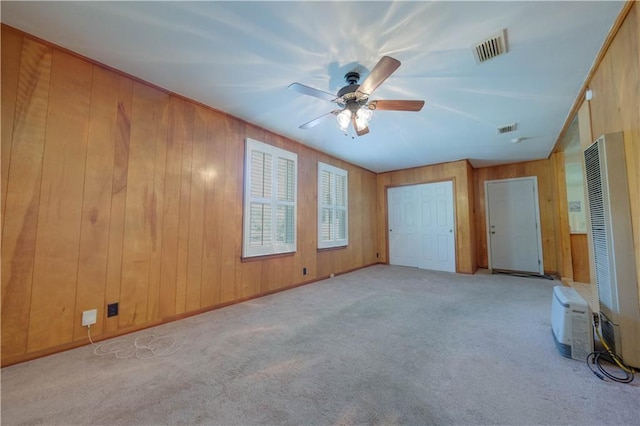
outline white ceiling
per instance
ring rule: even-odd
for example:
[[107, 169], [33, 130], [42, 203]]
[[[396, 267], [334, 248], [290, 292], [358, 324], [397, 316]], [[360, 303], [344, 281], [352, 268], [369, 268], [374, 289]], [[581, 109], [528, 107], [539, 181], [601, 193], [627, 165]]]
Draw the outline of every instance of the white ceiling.
[[[604, 40], [624, 4], [618, 1], [524, 2], [307, 2], [1, 2], [1, 20], [5, 23], [167, 89], [373, 171], [380, 172], [468, 158], [474, 167], [545, 158], [551, 151], [562, 126]], [[341, 133], [333, 116], [311, 129], [301, 130], [297, 126], [334, 109], [335, 104], [286, 89], [290, 83], [297, 82], [335, 94], [344, 84], [344, 73], [356, 69], [362, 72], [362, 80], [384, 54], [402, 61], [400, 68], [372, 95], [371, 99], [426, 99], [422, 112], [374, 111], [369, 134], [354, 139]], [[471, 46], [506, 27], [510, 52], [477, 66]], [[499, 135], [497, 127], [518, 122], [518, 131]], [[519, 143], [509, 143], [515, 136], [529, 138]]]

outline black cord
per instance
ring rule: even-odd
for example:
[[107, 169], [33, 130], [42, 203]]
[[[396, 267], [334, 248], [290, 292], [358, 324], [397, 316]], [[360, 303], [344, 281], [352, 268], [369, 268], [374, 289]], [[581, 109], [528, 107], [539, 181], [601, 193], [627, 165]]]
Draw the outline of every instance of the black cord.
[[620, 377], [614, 375], [606, 370], [601, 363], [602, 360], [612, 363], [617, 359], [621, 365], [625, 365], [620, 357], [610, 351], [595, 351], [588, 354], [586, 361], [589, 368], [596, 376], [602, 380], [606, 377], [616, 382], [623, 383], [631, 383], [634, 379], [634, 371], [632, 368], [628, 368], [629, 371], [622, 370], [626, 376]]
[[[605, 348], [605, 351], [596, 351], [592, 352], [587, 356], [586, 361], [589, 368], [596, 376], [602, 380], [606, 377], [616, 382], [623, 383], [631, 383], [634, 379], [634, 369], [624, 364], [622, 358], [612, 351], [603, 339], [599, 331], [600, 316], [604, 317], [604, 320], [613, 324], [604, 313], [600, 311], [599, 313], [594, 313], [592, 317], [593, 323], [593, 327], [598, 337], [602, 342]], [[623, 377], [618, 377], [607, 371], [601, 364], [601, 358], [612, 364], [617, 364], [626, 375]]]

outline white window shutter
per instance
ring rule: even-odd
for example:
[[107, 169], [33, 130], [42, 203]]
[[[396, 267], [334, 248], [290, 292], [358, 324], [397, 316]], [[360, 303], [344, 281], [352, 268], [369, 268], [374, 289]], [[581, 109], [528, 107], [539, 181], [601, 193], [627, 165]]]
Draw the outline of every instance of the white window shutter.
[[348, 178], [347, 171], [321, 162], [318, 165], [318, 248], [327, 248], [344, 246], [348, 245]]
[[245, 183], [243, 257], [249, 257], [290, 252], [294, 252], [296, 248], [296, 223], [297, 155], [273, 146], [249, 139], [246, 142], [245, 165]]

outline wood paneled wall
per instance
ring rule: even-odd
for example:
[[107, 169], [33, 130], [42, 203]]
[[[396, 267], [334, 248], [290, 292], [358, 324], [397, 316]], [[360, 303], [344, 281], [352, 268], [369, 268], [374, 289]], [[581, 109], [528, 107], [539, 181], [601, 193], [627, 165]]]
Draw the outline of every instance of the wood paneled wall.
[[593, 98], [589, 103], [590, 109], [591, 132], [594, 140], [604, 134], [622, 131], [624, 135], [624, 140], [629, 191], [631, 207], [632, 227], [637, 275], [637, 282], [640, 290], [640, 4], [634, 2], [592, 78], [589, 85], [593, 92]]
[[377, 246], [381, 262], [388, 262], [387, 223], [387, 188], [397, 186], [452, 180], [454, 184], [454, 188], [456, 223], [456, 271], [462, 273], [474, 273], [477, 269], [475, 246], [476, 233], [474, 219], [474, 194], [472, 168], [466, 160], [402, 170], [379, 174], [377, 178], [378, 221], [377, 226], [378, 241]]
[[477, 260], [478, 266], [484, 268], [488, 268], [488, 260], [486, 226], [485, 181], [492, 180], [536, 176], [538, 180], [538, 192], [541, 226], [543, 257], [543, 262], [545, 273], [554, 274], [558, 272], [558, 251], [559, 243], [556, 232], [558, 209], [558, 204], [555, 171], [555, 163], [556, 159], [552, 157], [550, 159], [474, 169], [475, 193], [475, 209], [477, 252], [478, 256]]
[[562, 150], [551, 155], [554, 159], [557, 195], [558, 202], [557, 204], [556, 225], [558, 246], [557, 251], [558, 259], [557, 272], [559, 276], [564, 282], [574, 281], [572, 251], [569, 218], [567, 191], [565, 167], [565, 156]]
[[[2, 26], [2, 365], [6, 365], [86, 342], [86, 328], [81, 326], [81, 312], [98, 308], [98, 322], [90, 329], [95, 338], [112, 336], [248, 298], [376, 263], [376, 175], [230, 116], [189, 101]], [[298, 248], [294, 255], [241, 262], [244, 140], [247, 136], [298, 153]], [[347, 249], [317, 251], [316, 201], [318, 160], [349, 170], [349, 219], [350, 243]], [[120, 315], [106, 319], [106, 303], [119, 302]]]
[[587, 234], [571, 234], [570, 238], [571, 240], [571, 254], [573, 261], [572, 267], [573, 271], [573, 281], [590, 285], [591, 281], [589, 266], [589, 255]]

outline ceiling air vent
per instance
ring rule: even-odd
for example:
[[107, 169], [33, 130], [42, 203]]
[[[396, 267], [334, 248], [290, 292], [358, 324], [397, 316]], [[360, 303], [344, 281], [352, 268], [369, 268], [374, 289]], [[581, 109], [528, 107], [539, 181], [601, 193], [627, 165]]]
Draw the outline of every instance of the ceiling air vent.
[[506, 30], [503, 30], [476, 44], [472, 47], [475, 60], [478, 64], [487, 61], [508, 52], [506, 37]]
[[512, 123], [514, 124], [511, 124], [503, 126], [497, 128], [498, 133], [501, 134], [515, 131], [516, 129], [517, 131], [517, 123]]

